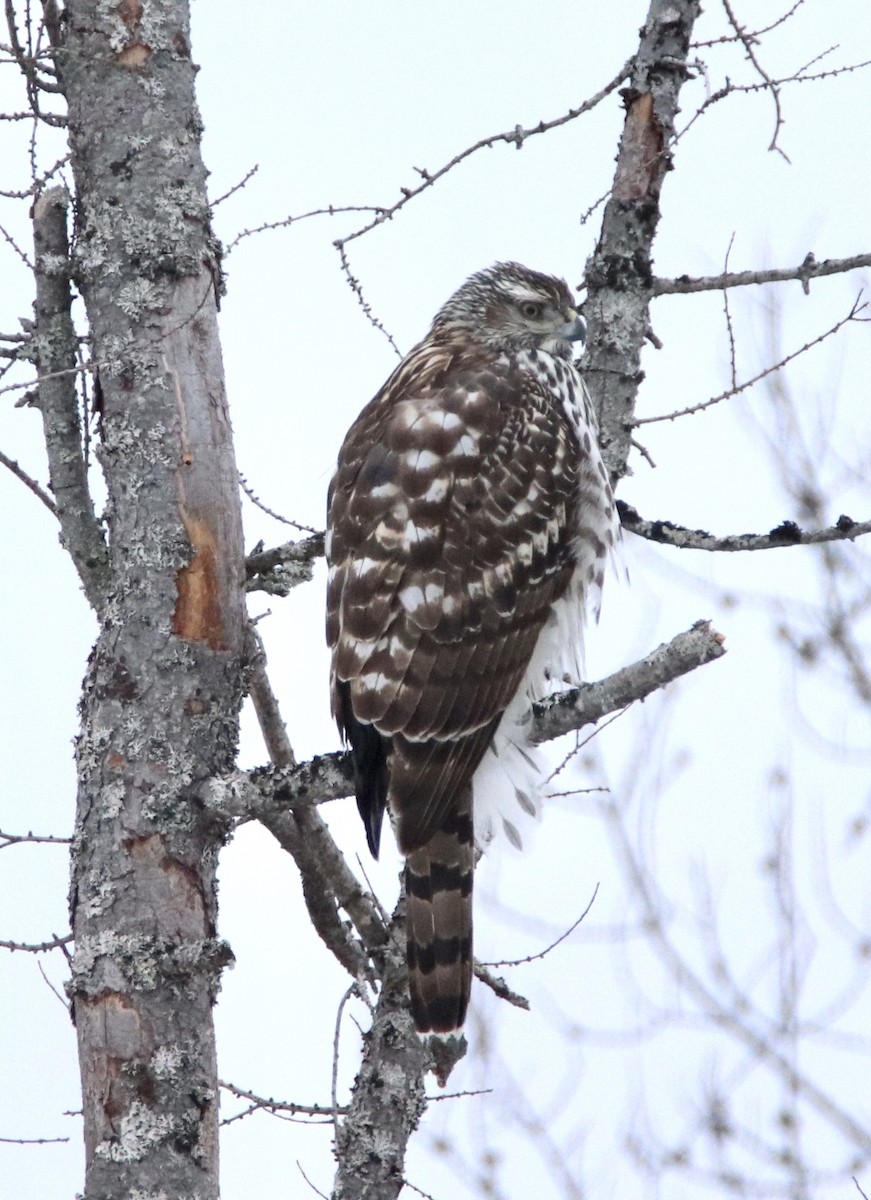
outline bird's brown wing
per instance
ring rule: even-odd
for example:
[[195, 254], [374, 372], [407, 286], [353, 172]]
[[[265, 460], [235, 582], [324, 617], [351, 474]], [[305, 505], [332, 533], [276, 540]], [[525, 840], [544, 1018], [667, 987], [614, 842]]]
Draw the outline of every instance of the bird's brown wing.
[[389, 802], [401, 851], [407, 855], [428, 843], [472, 778], [501, 715], [517, 692], [541, 629], [571, 573], [577, 451], [564, 417], [539, 382], [506, 359], [481, 354], [472, 359], [460, 357], [429, 372], [409, 359], [352, 426], [343, 446], [330, 495], [328, 639], [333, 651], [333, 708], [358, 762], [358, 797], [372, 844], [385, 800]]

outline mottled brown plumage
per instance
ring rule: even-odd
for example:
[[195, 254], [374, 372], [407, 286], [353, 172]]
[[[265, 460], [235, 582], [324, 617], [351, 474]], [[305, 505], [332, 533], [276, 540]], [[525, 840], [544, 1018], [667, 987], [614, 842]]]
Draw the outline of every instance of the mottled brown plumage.
[[[531, 760], [522, 726], [528, 699], [575, 669], [583, 608], [589, 590], [601, 588], [604, 561], [615, 537], [614, 509], [586, 393], [570, 359], [570, 343], [582, 332], [565, 283], [507, 262], [474, 275], [440, 310], [426, 339], [413, 349], [357, 419], [345, 439], [329, 494], [327, 638], [332, 651], [332, 707], [355, 762], [357, 800], [373, 854], [377, 856], [383, 813], [389, 807], [399, 848], [407, 859], [408, 962], [413, 1016], [420, 1032], [449, 1032], [463, 1025], [471, 979], [471, 899], [474, 856], [473, 818], [479, 841], [486, 841], [500, 824], [518, 841], [514, 817], [535, 808], [532, 786], [521, 780], [513, 764]], [[489, 793], [501, 789], [515, 809], [482, 816]]]

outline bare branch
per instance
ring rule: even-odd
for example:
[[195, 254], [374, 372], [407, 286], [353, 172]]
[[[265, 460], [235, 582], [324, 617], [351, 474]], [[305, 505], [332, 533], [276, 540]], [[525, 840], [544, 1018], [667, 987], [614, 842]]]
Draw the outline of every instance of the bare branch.
[[66, 216], [69, 198], [65, 188], [51, 188], [38, 198], [32, 211], [36, 260], [36, 311], [35, 356], [39, 373], [38, 406], [42, 414], [52, 490], [55, 497], [64, 545], [72, 558], [89, 601], [97, 613], [103, 609], [109, 566], [107, 545], [95, 513], [87, 482], [75, 381], [78, 368], [76, 360], [78, 345], [72, 322]]
[[770, 151], [776, 151], [782, 155], [786, 162], [790, 162], [789, 158], [778, 144], [778, 137], [784, 121], [781, 105], [779, 88], [775, 82], [762, 66], [754, 50], [755, 36], [747, 31], [745, 27], [741, 26], [735, 16], [728, 0], [722, 0], [728, 20], [745, 49], [747, 57], [763, 81], [765, 86], [771, 93], [775, 108], [775, 127], [769, 147]]
[[[733, 387], [738, 386], [737, 367], [736, 344], [733, 322], [730, 309], [728, 289], [723, 289], [722, 295], [724, 314], [729, 346], [730, 374], [730, 382]], [[735, 235], [733, 231], [726, 253], [724, 264], [724, 273], [728, 271], [729, 259], [734, 242]], [[804, 287], [807, 288], [807, 282]]]
[[335, 240], [333, 244], [339, 253], [341, 269], [367, 319], [388, 341], [399, 358], [403, 357], [393, 337], [373, 311], [363, 292], [361, 281], [352, 272], [347, 253], [347, 245], [392, 218], [410, 201], [432, 186], [466, 159], [482, 149], [491, 148], [501, 142], [514, 145], [519, 151], [528, 138], [541, 134], [576, 119], [596, 106], [617, 88], [628, 77], [634, 61], [634, 57], [625, 62], [616, 76], [593, 96], [577, 107], [550, 121], [540, 121], [535, 127], [525, 128], [517, 124], [513, 130], [486, 137], [467, 147], [433, 173], [424, 168], [414, 168], [423, 182], [413, 188], [401, 188], [402, 197], [390, 207], [373, 209], [376, 214], [372, 220], [345, 237]]
[[255, 550], [246, 560], [246, 591], [264, 591], [271, 594], [286, 595], [294, 586], [312, 579], [312, 561], [324, 555], [324, 533], [316, 533], [312, 537], [296, 542], [290, 542], [269, 550]]
[[[701, 530], [692, 530], [666, 520], [646, 520], [627, 502], [617, 501], [623, 527], [646, 539], [683, 548], [730, 551], [778, 548], [794, 545], [811, 545], [829, 541], [852, 540], [870, 531], [871, 524], [842, 515], [832, 528], [814, 531], [803, 531], [791, 521], [785, 521], [767, 534], [748, 534], [717, 537]], [[310, 564], [324, 553], [324, 534], [318, 533], [310, 538], [253, 553], [246, 559], [247, 591], [260, 590], [284, 595], [292, 587], [311, 578]]]
[[30, 333], [0, 333], [0, 343], [8, 341], [14, 348], [10, 350], [3, 350], [1, 354], [5, 357], [19, 357], [22, 347], [30, 342]]
[[657, 278], [653, 280], [653, 296], [668, 294], [682, 294], [731, 288], [750, 285], [797, 280], [805, 284], [811, 279], [836, 274], [843, 274], [856, 269], [871, 266], [871, 253], [860, 254], [844, 259], [828, 259], [818, 263], [811, 252], [799, 266], [791, 268], [725, 273], [718, 276], [700, 277], [693, 278], [686, 275], [671, 279]]
[[366, 318], [372, 326], [384, 335], [398, 357], [402, 359], [402, 354], [393, 337], [373, 311], [363, 292], [360, 280], [352, 273], [344, 242], [336, 242], [335, 244], [339, 252], [341, 269], [346, 280]]
[[57, 507], [40, 485], [26, 472], [22, 469], [18, 463], [0, 451], [0, 463], [25, 484], [51, 512], [53, 516], [58, 517]]
[[31, 831], [24, 835], [16, 835], [0, 831], [0, 850], [4, 849], [10, 846], [25, 843], [52, 843], [69, 845], [72, 840], [71, 838], [46, 835], [34, 835]]
[[[310, 803], [297, 804], [291, 813], [280, 803], [280, 788], [274, 795], [280, 804], [269, 809], [261, 807], [256, 815], [294, 859], [300, 872], [305, 901], [314, 926], [324, 942], [354, 979], [372, 979], [373, 973], [367, 955], [383, 943], [385, 935], [380, 913], [373, 898], [363, 891], [338, 849], [326, 824]], [[258, 650], [253, 661], [255, 707], [272, 760], [281, 772], [300, 771], [293, 764], [293, 754], [275, 696], [266, 675], [264, 649], [258, 638]], [[363, 945], [356, 941], [340, 915], [340, 907], [347, 911], [363, 940]], [[298, 795], [310, 799], [304, 785]], [[314, 764], [303, 764], [303, 770], [314, 768]]]
[[240, 770], [211, 779], [204, 787], [202, 794], [204, 806], [220, 821], [236, 820], [241, 823], [257, 819], [267, 826], [286, 817], [291, 806], [309, 806], [353, 795], [353, 769], [350, 754], [341, 752], [318, 756], [292, 767], [266, 766], [248, 772]]
[[622, 501], [617, 501], [622, 527], [648, 540], [675, 547], [718, 552], [752, 551], [851, 540], [871, 532], [871, 521], [857, 522], [845, 515], [840, 516], [834, 525], [823, 530], [803, 531], [794, 521], [786, 520], [766, 534], [746, 534], [717, 537], [703, 530], [692, 530], [665, 520], [646, 520], [630, 505]]
[[[39, 56], [25, 50], [19, 39], [13, 0], [5, 0], [5, 10], [10, 39], [10, 52], [25, 78], [28, 98], [30, 104], [32, 115], [50, 125], [63, 127], [67, 124], [65, 118], [55, 114], [44, 113], [40, 108], [39, 99], [39, 92], [61, 93], [60, 84], [46, 76], [54, 73], [52, 68], [48, 68]], [[44, 72], [41, 76], [38, 72], [39, 68]]]
[[475, 977], [491, 990], [498, 998], [526, 1011], [530, 1009], [529, 1000], [509, 987], [503, 978], [494, 975], [488, 970], [488, 966], [501, 964], [482, 964], [475, 960], [473, 967]]
[[18, 244], [14, 237], [0, 224], [0, 235], [3, 239], [10, 247], [29, 271], [33, 271], [34, 264], [30, 260], [27, 254]]
[[379, 206], [363, 205], [353, 205], [343, 206], [330, 205], [296, 215], [292, 215], [251, 228], [244, 229], [229, 243], [224, 252], [225, 259], [238, 243], [248, 237], [264, 232], [282, 228], [286, 228], [303, 220], [319, 216], [334, 216], [351, 212], [382, 213], [386, 210]]
[[[328, 1121], [332, 1120], [333, 1110], [330, 1105], [305, 1105], [287, 1101], [280, 1101], [273, 1098], [264, 1097], [223, 1080], [219, 1080], [219, 1086], [236, 1097], [250, 1102], [252, 1107], [248, 1111], [264, 1110], [275, 1115], [285, 1113], [295, 1116], [301, 1115], [323, 1117]], [[223, 1120], [221, 1124], [227, 1124], [239, 1119], [239, 1115]], [[343, 1107], [340, 1112], [346, 1111]]]
[[281, 715], [278, 703], [267, 674], [265, 649], [262, 639], [252, 623], [247, 631], [250, 641], [248, 660], [250, 665], [249, 692], [271, 761], [280, 766], [294, 766], [296, 761], [285, 723]]
[[541, 951], [516, 960], [502, 960], [495, 962], [490, 962], [481, 965], [488, 967], [520, 966], [544, 958], [555, 948], [565, 940], [578, 928], [588, 915], [595, 901], [600, 886], [597, 882], [592, 896], [582, 913], [564, 932]]
[[404, 1187], [412, 1191], [425, 1200], [435, 1200], [431, 1193], [425, 1191], [419, 1188], [407, 1179], [406, 1178], [403, 1182]]
[[749, 1051], [755, 1060], [765, 1063], [795, 1095], [799, 1096], [845, 1137], [856, 1150], [863, 1154], [871, 1154], [871, 1130], [864, 1127], [785, 1056], [771, 1030], [759, 1033], [757, 1024], [735, 1010], [733, 1005], [723, 1003], [719, 997], [690, 966], [669, 938], [653, 880], [635, 854], [621, 820], [617, 805], [609, 800], [603, 807], [614, 842], [641, 907], [647, 934], [657, 949], [661, 961], [683, 992], [692, 998], [703, 1013]]
[[[723, 636], [711, 629], [710, 622], [698, 621], [689, 631], [683, 632], [641, 660], [597, 682], [584, 684], [533, 704], [532, 740], [539, 744], [598, 721], [725, 653]], [[247, 773], [242, 771], [211, 779], [202, 792], [203, 804], [220, 819], [260, 820], [283, 843], [301, 835], [303, 828], [290, 835], [287, 823], [317, 816], [314, 806], [322, 802], [343, 798], [353, 793], [353, 769], [350, 753], [335, 753], [317, 757], [293, 767], [263, 767]], [[339, 901], [352, 917], [367, 945], [382, 945], [385, 934], [383, 920], [350, 872], [349, 890], [360, 895], [345, 896], [337, 891]], [[372, 922], [376, 930], [374, 942], [368, 939]], [[320, 837], [315, 828], [309, 827], [314, 842]], [[348, 906], [347, 899], [356, 906], [356, 916]]]
[[62, 379], [67, 377], [95, 371], [99, 364], [93, 363], [88, 363], [74, 368], [67, 368], [42, 375], [22, 381], [0, 387], [0, 394], [4, 394], [17, 391], [26, 393], [15, 402], [15, 407], [28, 407], [33, 404], [35, 398], [32, 390], [48, 380]]
[[[321, 934], [329, 928], [332, 932], [330, 947], [353, 977], [371, 979], [374, 974], [366, 956], [384, 945], [387, 935], [377, 902], [359, 883], [335, 843], [327, 825], [313, 807], [294, 805], [294, 811], [280, 816], [264, 814], [260, 819], [282, 846], [291, 853], [300, 870], [307, 905], [314, 924]], [[365, 952], [350, 937], [339, 910], [346, 912], [362, 941]]]
[[490, 148], [500, 143], [509, 144], [520, 150], [526, 140], [572, 121], [595, 107], [622, 84], [628, 77], [635, 61], [634, 56], [625, 62], [614, 77], [595, 94], [576, 108], [570, 110], [561, 116], [528, 128], [517, 124], [512, 130], [488, 136], [467, 147], [434, 172], [430, 172], [423, 168], [414, 168], [423, 181], [414, 188], [401, 188], [402, 197], [390, 207], [379, 209], [374, 219], [364, 226], [342, 239], [338, 239], [334, 244], [339, 249], [390, 219], [411, 200], [433, 185], [462, 162], [482, 149]]
[[[805, 0], [795, 0], [792, 6], [784, 13], [770, 24], [759, 29], [745, 34], [753, 39], [757, 39], [788, 21], [802, 5]], [[739, 40], [739, 34], [725, 35], [705, 41], [692, 42], [691, 49], [697, 49], [708, 48], [714, 46]]]
[[[764, 81], [755, 84], [737, 85], [727, 78], [725, 84], [706, 98], [686, 124], [675, 137], [675, 142], [682, 140], [696, 122], [712, 107], [728, 97], [740, 94], [750, 94], [769, 89], [769, 84]], [[809, 64], [790, 75], [777, 79], [772, 79], [771, 83], [778, 89], [786, 85], [820, 81], [834, 78], [841, 75], [864, 69], [871, 65], [871, 60], [865, 60], [860, 62], [829, 69], [812, 74], [806, 74]], [[816, 62], [831, 51], [826, 51], [824, 55], [816, 56], [812, 62]], [[724, 38], [723, 41], [734, 40]]]
[[214, 209], [236, 192], [245, 188], [249, 181], [255, 176], [259, 169], [259, 164], [256, 164], [245, 173], [242, 179], [217, 198], [210, 201], [210, 207]]
[[847, 315], [820, 335], [744, 382], [698, 404], [671, 413], [633, 419], [630, 424], [633, 427], [675, 419], [705, 410], [748, 389], [757, 383], [782, 369], [786, 365], [834, 335], [848, 323], [858, 320], [863, 321], [867, 319], [859, 316], [867, 307], [867, 303], [861, 303], [861, 295], [856, 300]]
[[62, 1143], [66, 1143], [70, 1141], [70, 1137], [44, 1138], [18, 1138], [0, 1137], [0, 1143], [6, 1144], [29, 1145], [40, 1145]]
[[267, 506], [256, 494], [244, 476], [240, 472], [239, 477], [242, 490], [252, 503], [262, 511], [279, 522], [305, 532], [315, 535], [317, 531], [313, 528], [305, 525], [286, 517]]
[[725, 654], [724, 636], [714, 631], [708, 621], [698, 621], [692, 628], [659, 647], [643, 659], [598, 682], [585, 684], [536, 703], [533, 707], [534, 717], [532, 741], [541, 743], [580, 728], [647, 696], [683, 675]]
[[[69, 1002], [49, 978], [44, 969], [41, 962], [37, 961], [37, 968], [44, 982], [51, 992], [61, 1005], [67, 1014], [69, 1015], [71, 1011]], [[72, 958], [63, 943], [59, 942], [58, 946], [63, 952], [68, 962], [72, 966]]]
[[298, 1160], [297, 1159], [296, 1165], [304, 1180], [319, 1199], [320, 1200], [329, 1200], [329, 1197], [323, 1192], [311, 1181]]

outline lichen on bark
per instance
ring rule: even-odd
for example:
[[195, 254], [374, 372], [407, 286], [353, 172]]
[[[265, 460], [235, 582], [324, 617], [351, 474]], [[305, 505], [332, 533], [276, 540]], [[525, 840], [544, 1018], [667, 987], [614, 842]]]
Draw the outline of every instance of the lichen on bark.
[[68, 105], [76, 219], [72, 274], [85, 302], [91, 353], [100, 382], [102, 438], [98, 453], [108, 492], [108, 556], [97, 640], [83, 687], [78, 755], [79, 786], [71, 897], [76, 949], [69, 988], [78, 1035], [83, 1087], [87, 1199], [160, 1194], [170, 1180], [174, 1196], [217, 1197], [217, 1082], [211, 1009], [230, 950], [216, 935], [215, 868], [223, 831], [196, 800], [199, 785], [234, 765], [242, 689], [243, 617], [241, 518], [216, 319], [220, 263], [210, 224], [189, 50], [188, 5], [177, 0], [71, 1], [56, 61]]

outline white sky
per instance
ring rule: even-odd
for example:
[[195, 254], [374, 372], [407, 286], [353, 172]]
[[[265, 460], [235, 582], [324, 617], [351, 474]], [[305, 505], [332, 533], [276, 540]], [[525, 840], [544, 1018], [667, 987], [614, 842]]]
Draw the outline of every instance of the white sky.
[[[703, 921], [703, 876], [735, 976], [759, 1004], [776, 1014], [771, 885], [760, 867], [788, 794], [794, 801], [795, 861], [803, 900], [819, 890], [825, 851], [852, 919], [868, 928], [867, 871], [847, 838], [848, 823], [867, 806], [868, 722], [823, 675], [795, 678], [768, 597], [817, 600], [812, 556], [802, 549], [713, 560], [627, 541], [631, 586], [608, 582], [602, 621], [588, 641], [591, 678], [630, 662], [700, 617], [711, 617], [728, 638], [729, 654], [596, 738], [594, 768], [563, 786], [610, 785], [668, 903], [671, 933], [696, 970], [704, 970], [713, 944]], [[226, 244], [242, 229], [329, 204], [391, 204], [420, 167], [433, 171], [479, 137], [558, 116], [607, 83], [634, 48], [647, 3], [545, 2], [261, 4], [244, 17], [236, 3], [195, 4], [193, 41], [213, 196], [224, 194], [256, 163], [258, 175], [217, 209], [216, 229]], [[569, 1195], [507, 1111], [521, 1094], [538, 1112], [592, 1200], [648, 1194], [623, 1147], [627, 1131], [692, 1145], [705, 1088], [717, 1077], [740, 1097], [742, 1117], [768, 1136], [781, 1096], [736, 1050], [727, 1032], [705, 1039], [691, 1021], [660, 1038], [601, 1049], [583, 1030], [621, 1030], [646, 1021], [640, 994], [692, 1013], [643, 946], [608, 942], [607, 929], [635, 917], [618, 857], [590, 798], [553, 803], [530, 853], [485, 862], [479, 872], [476, 935], [479, 958], [518, 957], [540, 949], [582, 912], [597, 882], [600, 894], [586, 926], [545, 961], [510, 972], [509, 981], [534, 1001], [533, 1015], [503, 1009], [476, 987], [472, 1035], [485, 1022], [489, 1060], [470, 1055], [451, 1079], [452, 1090], [495, 1087], [493, 1095], [434, 1106], [407, 1165], [410, 1180], [440, 1199], [475, 1195], [448, 1163], [428, 1156], [435, 1132], [447, 1133], [462, 1160], [490, 1147], [500, 1160], [499, 1197]], [[388, 342], [366, 322], [339, 270], [332, 239], [355, 228], [353, 217], [319, 218], [244, 240], [228, 257], [229, 289], [220, 320], [239, 465], [267, 505], [320, 529], [326, 488], [341, 435], [396, 361]], [[713, 107], [680, 144], [665, 189], [655, 265], [661, 275], [719, 271], [733, 233], [732, 270], [849, 255], [868, 249], [867, 73], [784, 89], [783, 157], [767, 151], [775, 121], [771, 96], [736, 97]], [[352, 266], [377, 314], [404, 350], [423, 334], [436, 308], [472, 270], [507, 257], [579, 282], [599, 224], [578, 217], [607, 190], [623, 116], [616, 95], [588, 116], [523, 146], [485, 149], [350, 250]], [[47, 512], [6, 472], [0, 474], [0, 741], [4, 765], [0, 829], [67, 834], [73, 821], [76, 696], [95, 629]], [[222, 1076], [266, 1096], [328, 1103], [335, 1008], [347, 983], [306, 924], [293, 865], [260, 829], [245, 828], [222, 859], [222, 932], [237, 953], [217, 1011]], [[658, 468], [636, 459], [620, 493], [644, 514], [723, 532], [765, 531], [792, 515], [761, 433], [773, 428], [769, 402], [760, 390], [699, 416], [638, 431]], [[0, 1147], [0, 1196], [62, 1200], [80, 1185], [78, 1101], [74, 1032], [29, 955], [2, 959], [0, 1137], [72, 1136], [69, 1146]], [[829, 514], [868, 518], [868, 483], [841, 470], [841, 460], [868, 462], [867, 328], [856, 326], [802, 358], [786, 376], [833, 491]], [[286, 601], [252, 597], [251, 612], [263, 613], [272, 674], [299, 758], [338, 748], [328, 711], [321, 575]], [[728, 386], [728, 348], [720, 298], [661, 299], [652, 318], [664, 350], [646, 349], [639, 415], [663, 414], [707, 398]], [[225, 1200], [262, 1199], [309, 1194], [295, 1163], [325, 1192], [331, 1185], [329, 1132], [254, 1117], [227, 1127], [223, 1150]], [[0, 935], [34, 942], [66, 929], [66, 864], [62, 847], [8, 849], [0, 873]], [[788, 74], [834, 44], [831, 65], [871, 58], [871, 22], [865, 2], [808, 0], [789, 24], [763, 41], [758, 54], [772, 76]], [[796, 955], [810, 1012], [823, 1008], [857, 964], [815, 907], [798, 926]], [[796, 283], [778, 293], [786, 351], [816, 336], [848, 311], [860, 279], [817, 281], [806, 298]], [[740, 373], [755, 374], [769, 350], [768, 290], [732, 294]], [[0, 448], [44, 481], [38, 415], [0, 394]], [[820, 1084], [868, 1124], [869, 1108], [841, 1052], [825, 1045], [803, 1060]], [[330, 807], [336, 834], [392, 904], [399, 859], [370, 864], [352, 801]], [[26, 274], [10, 250], [0, 246], [0, 328], [10, 331], [32, 303]], [[711, 89], [754, 78], [737, 49], [704, 50]], [[246, 504], [246, 543], [284, 541], [291, 533]], [[17, 129], [0, 158], [23, 187], [28, 165]], [[351, 1080], [358, 1046], [346, 1020], [339, 1077]], [[246, 718], [243, 763], [265, 759], [253, 722]], [[677, 1173], [657, 1195], [695, 1197], [695, 1180]], [[701, 40], [724, 31], [715, 0], [696, 30]], [[822, 1155], [833, 1147], [830, 1132], [811, 1123], [803, 1134]], [[684, 90], [684, 120], [706, 92], [701, 75]], [[781, 7], [758, 1], [739, 7], [761, 25]], [[27, 242], [20, 215], [5, 201], [0, 221]], [[65, 964], [55, 955], [42, 964], [59, 989]], [[822, 757], [816, 728], [841, 749]], [[844, 1021], [860, 1029], [868, 1004]]]

